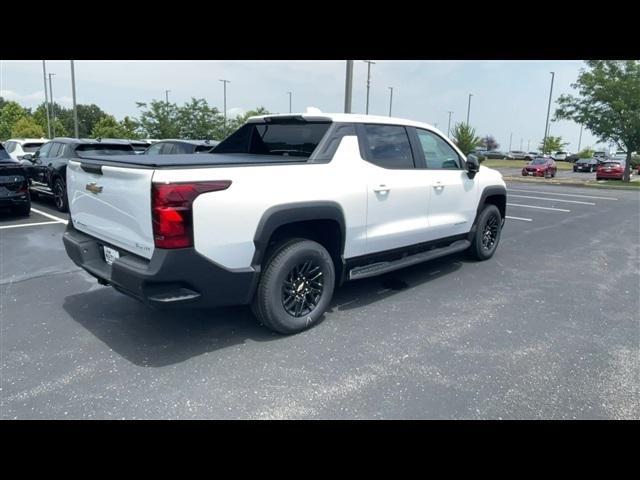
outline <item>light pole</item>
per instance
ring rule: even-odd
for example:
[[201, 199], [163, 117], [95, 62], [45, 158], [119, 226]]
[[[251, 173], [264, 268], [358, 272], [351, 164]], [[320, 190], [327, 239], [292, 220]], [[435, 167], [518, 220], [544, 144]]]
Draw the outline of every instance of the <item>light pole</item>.
[[220, 79], [220, 80], [223, 84], [223, 98], [224, 120], [223, 127], [224, 131], [224, 135], [226, 136], [227, 122], [227, 116], [226, 95], [226, 87], [227, 83], [231, 83], [231, 82], [225, 79]]
[[292, 91], [291, 93], [290, 91], [286, 93], [289, 95], [289, 113], [292, 113]]
[[468, 105], [467, 120], [466, 122], [467, 124], [468, 127], [469, 125], [470, 110], [471, 98], [473, 95], [471, 92], [469, 95], [468, 101]]
[[579, 153], [580, 152], [581, 140], [583, 128], [583, 126], [581, 123], [580, 127], [580, 131], [578, 147], [578, 151], [575, 153]]
[[448, 118], [448, 122], [447, 137], [450, 138], [450, 133], [451, 119], [453, 111], [448, 111], [449, 116]]
[[55, 107], [53, 93], [52, 86], [51, 77], [56, 75], [54, 73], [50, 73], [48, 74], [49, 80], [49, 90], [51, 103], [52, 119], [52, 131], [54, 138], [55, 136]]
[[375, 62], [368, 60], [363, 61], [368, 64], [367, 77], [367, 84], [366, 105], [366, 114], [368, 114], [369, 110], [369, 103], [370, 83], [370, 74], [371, 64], [375, 64]]
[[351, 113], [352, 97], [353, 70], [353, 60], [346, 60], [346, 68], [345, 91], [345, 100], [344, 113]]
[[77, 117], [76, 98], [75, 77], [74, 66], [74, 62], [72, 59], [70, 62], [71, 69], [72, 91], [73, 108], [74, 122], [74, 130], [75, 138], [79, 138], [78, 115]]
[[509, 153], [511, 150], [512, 142], [512, 138], [513, 134], [511, 131], [510, 137], [509, 148]]
[[545, 132], [543, 142], [543, 149], [542, 154], [544, 155], [545, 154], [547, 137], [548, 136], [549, 122], [550, 109], [552, 96], [553, 87], [555, 72], [550, 72], [552, 76], [551, 79], [551, 83], [549, 96], [547, 116], [545, 126]]
[[168, 112], [169, 100], [168, 95], [171, 90], [165, 90], [165, 104]]
[[527, 152], [529, 152], [530, 148], [530, 140], [528, 140]]
[[47, 124], [48, 138], [51, 138], [51, 127], [49, 107], [49, 102], [47, 84], [47, 78], [45, 60], [42, 61], [43, 70], [44, 88], [45, 96], [45, 100], [46, 116]]
[[388, 87], [390, 91], [390, 96], [389, 111], [389, 115], [391, 118], [392, 114], [392, 109], [393, 91], [393, 87]]

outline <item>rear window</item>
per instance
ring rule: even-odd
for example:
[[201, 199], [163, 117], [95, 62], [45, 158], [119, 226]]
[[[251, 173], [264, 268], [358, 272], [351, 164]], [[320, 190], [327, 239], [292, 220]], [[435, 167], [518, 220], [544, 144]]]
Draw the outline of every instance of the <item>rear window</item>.
[[38, 150], [44, 143], [45, 142], [40, 142], [42, 143], [26, 143], [22, 145], [22, 148], [24, 152], [28, 153], [32, 153]]
[[247, 124], [243, 126], [214, 148], [212, 153], [245, 153], [263, 155], [272, 155], [302, 157], [309, 158], [326, 133], [330, 125], [330, 122], [297, 122], [293, 123], [283, 123]]
[[198, 153], [205, 153], [210, 151], [215, 146], [212, 144], [210, 145], [201, 145], [196, 147], [195, 152]]
[[4, 160], [9, 159], [11, 158], [9, 154], [8, 154], [5, 149], [1, 144], [0, 147], [0, 160]]
[[606, 167], [617, 167], [621, 166], [621, 162], [606, 162], [602, 164]]
[[531, 163], [535, 165], [544, 164], [546, 163], [546, 159], [542, 158], [535, 158]]
[[130, 145], [99, 144], [83, 144], [76, 147], [76, 152], [81, 156], [104, 155], [120, 155], [135, 154], [134, 148]]

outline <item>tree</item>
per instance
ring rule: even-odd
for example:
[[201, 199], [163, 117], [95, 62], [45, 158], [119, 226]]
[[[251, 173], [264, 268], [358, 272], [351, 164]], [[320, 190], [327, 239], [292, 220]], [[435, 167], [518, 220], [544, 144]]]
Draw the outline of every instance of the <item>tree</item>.
[[499, 144], [498, 143], [493, 136], [489, 135], [487, 135], [482, 138], [481, 143], [482, 141], [481, 145], [488, 150], [495, 150], [499, 148]]
[[241, 115], [237, 115], [236, 117], [228, 121], [227, 130], [228, 134], [236, 130], [246, 123], [246, 122], [251, 116], [267, 115], [271, 113], [264, 107], [260, 106], [253, 110], [250, 110]]
[[149, 104], [142, 102], [137, 102], [136, 105], [141, 111], [139, 122], [142, 129], [148, 138], [166, 139], [179, 137], [178, 108], [176, 104], [158, 100], [152, 100]]
[[112, 116], [110, 115], [99, 120], [94, 126], [90, 134], [91, 138], [128, 138], [127, 133], [120, 123]]
[[587, 147], [578, 153], [578, 158], [592, 158], [595, 152], [591, 147]]
[[626, 154], [626, 159], [623, 180], [629, 183], [632, 153], [640, 149], [640, 61], [636, 60], [615, 61], [611, 60], [594, 60], [586, 62], [586, 69], [581, 70], [575, 83], [570, 86], [578, 91], [578, 95], [562, 95], [558, 100], [559, 107], [554, 114], [557, 119], [570, 119], [583, 125], [603, 142], [614, 141]]
[[210, 139], [221, 140], [225, 137], [224, 132], [224, 118], [215, 107], [210, 107], [205, 99], [200, 99], [192, 98], [190, 102], [186, 103], [178, 109], [177, 116], [180, 138], [189, 139]]
[[125, 134], [124, 138], [131, 139], [138, 139], [142, 138], [139, 132], [140, 126], [139, 122], [136, 121], [127, 116], [126, 115], [120, 124]]
[[546, 153], [561, 151], [568, 145], [568, 142], [562, 142], [562, 137], [558, 136], [557, 137], [551, 136], [546, 136], [546, 147], [544, 144], [544, 138], [540, 143], [539, 147], [543, 154]]
[[5, 101], [0, 112], [0, 140], [4, 141], [11, 137], [13, 129], [18, 120], [24, 117], [28, 117], [30, 115], [30, 111], [24, 108], [14, 101]]
[[475, 134], [475, 129], [467, 124], [462, 122], [455, 124], [455, 125], [452, 131], [451, 139], [462, 152], [465, 156], [470, 153], [482, 143], [481, 139]]
[[39, 138], [44, 137], [44, 130], [31, 116], [27, 117], [26, 116], [19, 119], [13, 126], [11, 133], [11, 137], [18, 138]]

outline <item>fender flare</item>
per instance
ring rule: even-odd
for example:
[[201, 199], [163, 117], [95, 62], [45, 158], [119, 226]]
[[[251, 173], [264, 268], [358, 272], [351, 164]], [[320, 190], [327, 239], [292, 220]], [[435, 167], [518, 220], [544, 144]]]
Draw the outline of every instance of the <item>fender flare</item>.
[[502, 220], [503, 226], [505, 221], [506, 215], [506, 200], [507, 194], [506, 187], [499, 185], [491, 185], [484, 188], [480, 196], [476, 213], [472, 227], [469, 233], [468, 239], [471, 240], [475, 234], [477, 225], [477, 220], [483, 208], [486, 203], [486, 199], [491, 196], [503, 196], [505, 199], [505, 216]]
[[315, 220], [332, 220], [338, 223], [340, 230], [340, 256], [342, 257], [344, 251], [346, 232], [345, 216], [342, 208], [338, 203], [330, 201], [311, 201], [290, 203], [273, 206], [266, 210], [259, 221], [253, 240], [255, 248], [254, 255], [251, 263], [254, 268], [259, 269], [268, 246], [269, 240], [275, 231], [281, 226], [296, 222]]

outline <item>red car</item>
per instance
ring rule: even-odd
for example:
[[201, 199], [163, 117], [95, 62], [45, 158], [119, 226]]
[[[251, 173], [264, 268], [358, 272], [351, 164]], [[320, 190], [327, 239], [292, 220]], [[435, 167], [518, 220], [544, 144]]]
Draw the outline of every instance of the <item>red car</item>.
[[536, 157], [528, 164], [522, 169], [522, 176], [535, 176], [544, 177], [548, 178], [556, 176], [557, 168], [555, 162], [552, 158]]
[[624, 168], [625, 164], [621, 161], [606, 161], [598, 166], [596, 173], [596, 180], [607, 179], [616, 179], [623, 180]]

